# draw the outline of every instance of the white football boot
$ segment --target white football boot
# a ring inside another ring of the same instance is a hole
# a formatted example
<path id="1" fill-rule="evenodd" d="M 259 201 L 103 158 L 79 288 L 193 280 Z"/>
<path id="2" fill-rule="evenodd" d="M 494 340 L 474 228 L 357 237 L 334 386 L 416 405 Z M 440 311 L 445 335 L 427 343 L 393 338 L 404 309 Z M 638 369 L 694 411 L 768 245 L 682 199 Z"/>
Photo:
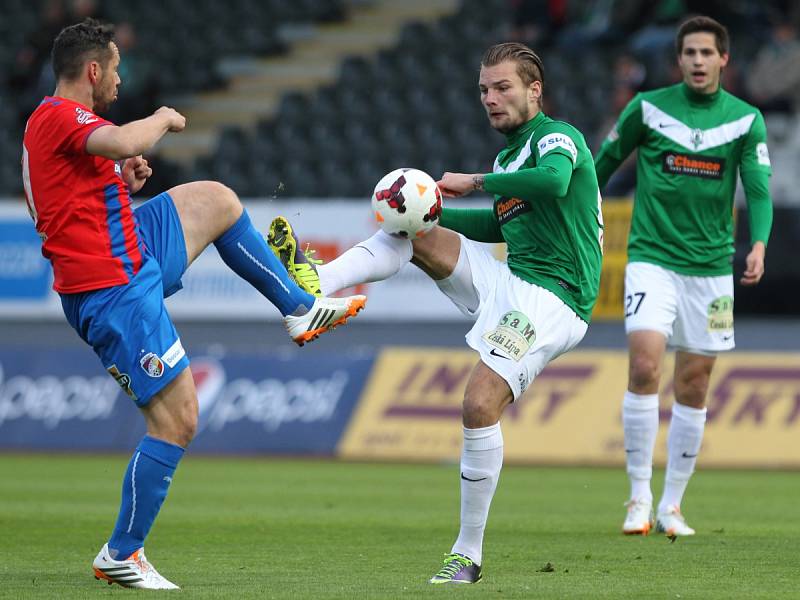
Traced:
<path id="1" fill-rule="evenodd" d="M 679 507 L 675 505 L 669 505 L 665 511 L 659 511 L 656 521 L 656 531 L 660 533 L 664 533 L 668 536 L 690 536 L 695 534 L 695 530 L 687 525 L 685 519 L 681 513 Z"/>
<path id="2" fill-rule="evenodd" d="M 624 534 L 629 535 L 648 535 L 653 525 L 653 519 L 652 502 L 640 499 L 633 499 L 624 504 L 627 508 L 627 514 L 622 529 Z"/>
<path id="3" fill-rule="evenodd" d="M 108 551 L 108 544 L 105 544 L 93 562 L 93 568 L 96 579 L 107 581 L 109 585 L 116 583 L 124 587 L 144 589 L 180 589 L 179 587 L 160 575 L 145 557 L 143 548 L 139 549 L 126 559 L 118 561 L 111 558 Z"/>
<path id="4" fill-rule="evenodd" d="M 284 317 L 284 324 L 290 336 L 300 346 L 315 339 L 320 335 L 346 322 L 348 318 L 356 315 L 366 305 L 366 298 L 363 294 L 342 298 L 316 297 L 311 309 L 304 315 L 300 316 L 289 315 Z"/>

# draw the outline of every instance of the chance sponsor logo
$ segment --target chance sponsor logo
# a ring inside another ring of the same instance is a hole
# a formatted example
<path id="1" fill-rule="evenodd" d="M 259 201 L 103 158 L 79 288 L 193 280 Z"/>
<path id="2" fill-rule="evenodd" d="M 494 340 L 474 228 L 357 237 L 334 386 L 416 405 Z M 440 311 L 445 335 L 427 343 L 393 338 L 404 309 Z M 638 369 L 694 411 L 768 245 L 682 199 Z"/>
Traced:
<path id="1" fill-rule="evenodd" d="M 522 200 L 515 198 L 509 198 L 503 197 L 496 201 L 494 208 L 499 222 L 502 226 L 520 215 L 532 211 L 531 204 Z"/>
<path id="2" fill-rule="evenodd" d="M 724 172 L 725 159 L 716 157 L 712 157 L 671 152 L 666 152 L 662 154 L 662 172 L 676 175 L 685 175 L 709 179 L 721 179 Z"/>

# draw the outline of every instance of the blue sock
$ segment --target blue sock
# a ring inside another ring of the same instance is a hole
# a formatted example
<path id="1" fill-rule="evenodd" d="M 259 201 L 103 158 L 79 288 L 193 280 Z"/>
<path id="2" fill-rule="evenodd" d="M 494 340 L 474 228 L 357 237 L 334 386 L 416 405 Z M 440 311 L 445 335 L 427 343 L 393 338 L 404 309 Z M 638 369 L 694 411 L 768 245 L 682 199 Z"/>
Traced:
<path id="1" fill-rule="evenodd" d="M 224 262 L 236 273 L 251 284 L 277 307 L 283 316 L 292 315 L 302 304 L 310 310 L 315 298 L 297 286 L 291 279 L 286 270 L 267 245 L 263 237 L 252 225 L 247 212 L 243 211 L 241 217 L 226 231 L 214 243 Z"/>
<path id="2" fill-rule="evenodd" d="M 122 489 L 122 497 L 119 515 L 113 533 L 108 543 L 110 556 L 116 560 L 124 560 L 144 545 L 144 541 L 165 499 L 175 470 L 184 452 L 182 447 L 145 435 L 134 452 L 124 477 Z"/>

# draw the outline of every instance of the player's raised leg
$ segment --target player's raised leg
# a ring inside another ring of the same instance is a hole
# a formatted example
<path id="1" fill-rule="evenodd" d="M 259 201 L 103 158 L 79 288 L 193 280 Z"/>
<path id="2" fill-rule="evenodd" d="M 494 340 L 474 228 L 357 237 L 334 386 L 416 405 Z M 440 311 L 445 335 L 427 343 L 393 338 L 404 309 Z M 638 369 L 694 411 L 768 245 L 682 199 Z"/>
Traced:
<path id="1" fill-rule="evenodd" d="M 682 498 L 695 467 L 702 442 L 706 417 L 705 401 L 709 380 L 716 357 L 680 351 L 676 354 L 675 373 L 674 379 L 676 400 L 672 409 L 672 417 L 667 442 L 668 463 L 666 471 L 664 492 L 658 506 L 657 517 L 657 530 L 671 535 L 693 535 L 696 531 L 687 525 L 680 509 Z"/>
<path id="2" fill-rule="evenodd" d="M 213 242 L 224 262 L 238 275 L 246 280 L 279 309 L 291 337 L 301 345 L 345 322 L 364 307 L 367 298 L 360 296 L 341 298 L 316 298 L 298 286 L 269 248 L 261 235 L 254 227 L 235 193 L 224 185 L 214 182 L 196 182 L 174 187 L 168 192 L 174 202 L 180 218 L 185 237 L 189 265 L 208 244 Z"/>
<path id="3" fill-rule="evenodd" d="M 418 266 L 438 283 L 451 275 L 458 261 L 460 249 L 460 238 L 455 232 L 436 226 L 423 237 L 412 241 L 392 236 L 380 230 L 369 238 L 357 244 L 332 261 L 324 264 L 307 256 L 314 251 L 299 251 L 300 243 L 294 230 L 285 217 L 277 217 L 272 222 L 268 235 L 270 247 L 286 268 L 306 291 L 328 294 L 360 284 L 385 280 L 395 274 L 409 261 Z"/>
<path id="4" fill-rule="evenodd" d="M 269 228 L 268 239 L 270 246 L 287 270 L 306 291 L 313 294 L 330 294 L 359 284 L 385 280 L 400 270 L 411 258 L 413 252 L 411 240 L 393 237 L 380 230 L 371 237 L 357 244 L 332 261 L 325 264 L 311 260 L 306 252 L 299 250 L 299 241 L 290 223 L 283 217 L 276 217 Z"/>
<path id="5" fill-rule="evenodd" d="M 653 454 L 659 423 L 659 409 L 658 390 L 661 368 L 666 345 L 666 338 L 659 332 L 643 330 L 629 333 L 629 380 L 623 403 L 623 423 L 627 471 L 631 486 L 630 498 L 626 503 L 627 511 L 622 532 L 629 535 L 647 535 L 653 526 L 652 494 L 651 487 Z"/>

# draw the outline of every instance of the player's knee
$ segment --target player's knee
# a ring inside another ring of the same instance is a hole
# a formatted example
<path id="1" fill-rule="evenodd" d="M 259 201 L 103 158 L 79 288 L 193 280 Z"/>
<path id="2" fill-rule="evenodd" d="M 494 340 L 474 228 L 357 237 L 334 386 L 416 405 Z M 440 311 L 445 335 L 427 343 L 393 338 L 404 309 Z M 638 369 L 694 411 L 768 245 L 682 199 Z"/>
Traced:
<path id="1" fill-rule="evenodd" d="M 196 194 L 193 199 L 196 205 L 206 218 L 212 217 L 215 222 L 221 224 L 224 230 L 235 222 L 241 214 L 243 209 L 238 196 L 232 189 L 222 183 L 214 181 L 205 181 L 192 184 L 200 187 L 192 189 Z"/>
<path id="2" fill-rule="evenodd" d="M 646 388 L 657 385 L 660 377 L 660 362 L 647 355 L 633 355 L 630 360 L 629 376 L 631 387 L 636 391 L 637 389 Z"/>
<path id="3" fill-rule="evenodd" d="M 183 396 L 182 400 L 172 413 L 171 424 L 171 433 L 174 438 L 174 443 L 186 448 L 193 439 L 196 433 L 198 424 L 198 403 L 196 394 L 190 393 Z"/>
<path id="4" fill-rule="evenodd" d="M 176 421 L 174 429 L 174 434 L 176 439 L 175 443 L 185 448 L 190 444 L 196 434 L 198 422 L 197 412 L 188 410 L 182 413 Z"/>
<path id="5" fill-rule="evenodd" d="M 676 378 L 675 383 L 675 394 L 678 401 L 682 404 L 701 409 L 704 405 L 708 387 L 709 378 L 705 375 L 695 374 L 697 375 L 680 378 Z"/>
<path id="6" fill-rule="evenodd" d="M 221 211 L 234 222 L 242 213 L 242 204 L 237 194 L 229 187 L 219 182 L 209 182 L 214 186 L 213 193 L 216 204 Z"/>
<path id="7" fill-rule="evenodd" d="M 462 407 L 464 427 L 473 428 L 487 427 L 492 425 L 499 421 L 501 409 L 486 396 L 478 393 L 471 393 L 468 391 L 465 395 Z"/>

